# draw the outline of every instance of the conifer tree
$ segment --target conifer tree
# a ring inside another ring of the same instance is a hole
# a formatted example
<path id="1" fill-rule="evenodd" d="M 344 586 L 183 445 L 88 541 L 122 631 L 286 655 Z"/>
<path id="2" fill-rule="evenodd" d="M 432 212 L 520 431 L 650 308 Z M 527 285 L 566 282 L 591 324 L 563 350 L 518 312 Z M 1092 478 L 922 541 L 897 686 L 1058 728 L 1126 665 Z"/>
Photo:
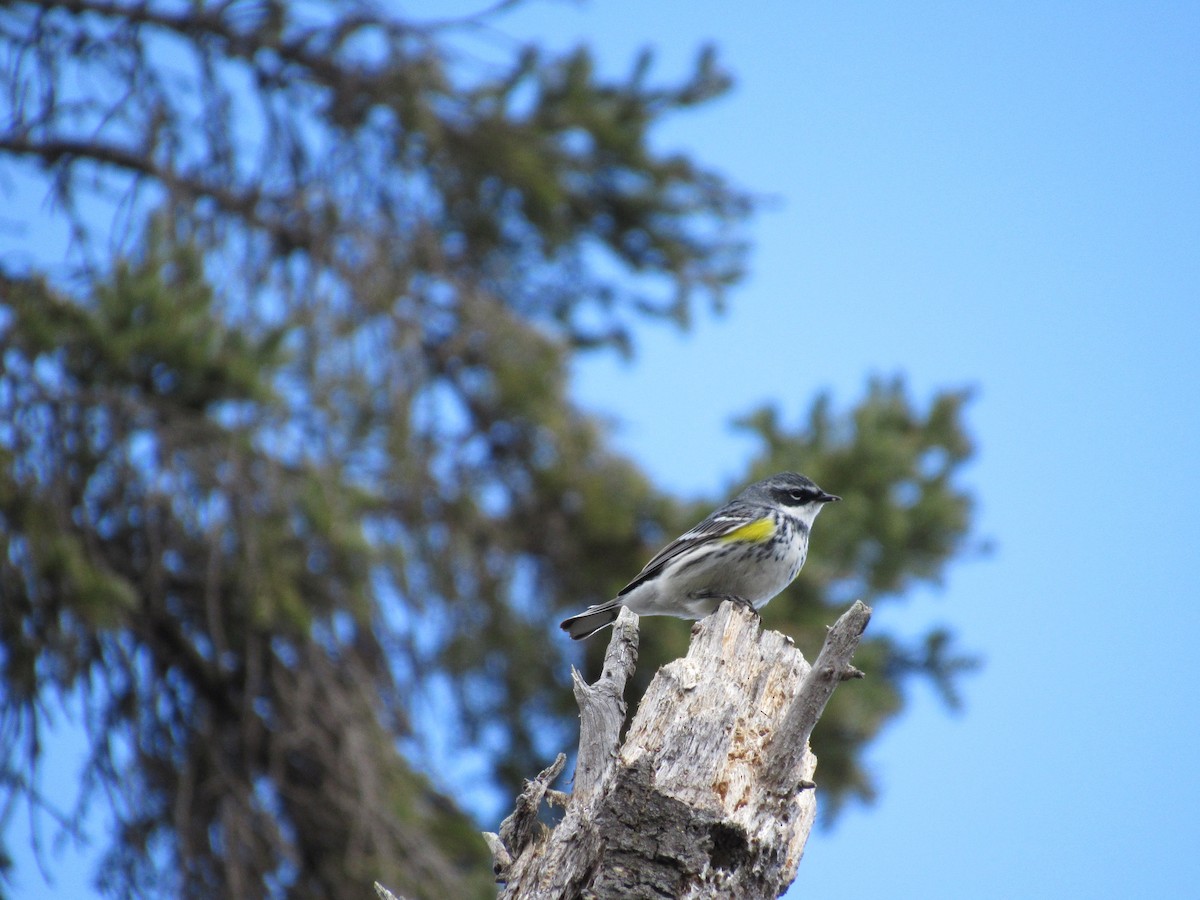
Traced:
<path id="1" fill-rule="evenodd" d="M 502 64 L 473 56 L 468 39 L 479 19 L 433 23 L 404 20 L 366 1 L 312 6 L 272 0 L 186 4 L 75 0 L 8 3 L 0 13 L 0 170 L 45 192 L 71 244 L 0 259 L 0 816 L 40 802 L 39 765 L 54 710 L 80 700 L 91 750 L 74 820 L 89 803 L 109 804 L 116 822 L 98 877 L 109 895 L 365 897 L 377 878 L 410 897 L 491 895 L 488 855 L 423 733 L 434 721 L 447 744 L 473 748 L 507 790 L 575 741 L 567 644 L 554 626 L 563 613 L 610 597 L 661 543 L 724 497 L 688 505 L 658 490 L 567 394 L 567 366 L 578 353 L 635 352 L 638 324 L 657 317 L 685 326 L 698 306 L 721 306 L 742 272 L 747 197 L 687 156 L 656 151 L 648 138 L 659 121 L 722 94 L 730 80 L 707 49 L 683 84 L 656 83 L 648 52 L 620 79 L 599 74 L 586 47 L 561 55 L 525 47 Z M 914 401 L 897 380 L 872 382 L 852 410 L 818 397 L 802 422 L 765 409 L 743 419 L 762 444 L 741 482 L 781 469 L 801 469 L 846 498 L 799 581 L 767 610 L 767 625 L 788 631 L 811 653 L 836 607 L 857 596 L 877 605 L 939 575 L 967 547 L 972 503 L 956 477 L 973 450 L 962 425 L 963 392 Z M 858 651 L 870 689 L 836 695 L 814 737 L 828 809 L 873 791 L 860 751 L 902 707 L 906 681 L 930 676 L 951 701 L 964 660 L 938 631 L 914 648 L 881 633 Z M 686 624 L 643 630 L 641 682 L 686 643 Z"/>

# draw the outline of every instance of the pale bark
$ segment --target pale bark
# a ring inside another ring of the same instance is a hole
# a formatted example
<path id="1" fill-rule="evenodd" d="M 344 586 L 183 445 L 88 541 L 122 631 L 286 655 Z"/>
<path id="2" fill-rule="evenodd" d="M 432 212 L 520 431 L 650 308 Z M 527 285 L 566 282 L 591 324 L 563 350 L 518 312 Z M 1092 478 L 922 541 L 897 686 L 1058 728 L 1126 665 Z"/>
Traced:
<path id="1" fill-rule="evenodd" d="M 649 686 L 623 744 L 618 736 L 625 717 L 624 686 L 636 663 L 637 617 L 626 610 L 616 622 L 601 678 L 590 687 L 574 672 L 575 693 L 581 709 L 581 741 L 572 794 L 568 798 L 548 788 L 563 766 L 563 756 L 531 782 L 497 835 L 487 834 L 507 900 L 590 898 L 775 898 L 792 882 L 815 816 L 814 758 L 807 739 L 838 682 L 862 675 L 849 664 L 871 611 L 858 601 L 833 626 L 815 664 L 811 668 L 787 637 L 762 630 L 757 614 L 730 601 L 695 626 L 688 655 L 661 668 Z M 565 804 L 565 815 L 552 831 L 537 821 L 541 799 Z"/>

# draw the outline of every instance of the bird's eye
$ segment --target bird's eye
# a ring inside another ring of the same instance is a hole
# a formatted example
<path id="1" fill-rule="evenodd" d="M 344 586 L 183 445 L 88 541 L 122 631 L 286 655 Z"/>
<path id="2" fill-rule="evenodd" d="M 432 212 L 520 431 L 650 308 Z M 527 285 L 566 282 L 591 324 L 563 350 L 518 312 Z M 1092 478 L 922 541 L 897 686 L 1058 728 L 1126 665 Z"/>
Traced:
<path id="1" fill-rule="evenodd" d="M 789 492 L 791 500 L 797 503 L 801 503 L 806 499 L 803 491 L 799 489 L 794 489 Z"/>

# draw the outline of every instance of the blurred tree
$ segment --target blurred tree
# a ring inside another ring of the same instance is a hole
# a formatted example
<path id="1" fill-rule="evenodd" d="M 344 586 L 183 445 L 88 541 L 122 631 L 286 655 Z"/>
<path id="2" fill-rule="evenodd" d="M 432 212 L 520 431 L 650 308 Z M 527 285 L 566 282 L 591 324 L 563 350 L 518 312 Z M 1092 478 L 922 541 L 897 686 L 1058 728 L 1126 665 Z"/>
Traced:
<path id="1" fill-rule="evenodd" d="M 478 748 L 507 788 L 573 741 L 567 643 L 554 627 L 561 613 L 609 597 L 664 539 L 708 510 L 667 498 L 607 446 L 603 429 L 565 395 L 571 356 L 604 347 L 629 353 L 635 319 L 661 316 L 685 326 L 697 302 L 718 304 L 741 273 L 739 230 L 750 200 L 685 157 L 654 151 L 647 136 L 662 117 L 718 96 L 729 84 L 708 50 L 682 85 L 653 85 L 646 53 L 622 82 L 598 76 L 585 49 L 558 56 L 523 47 L 497 61 L 470 41 L 487 16 L 433 24 L 403 21 L 371 3 L 295 4 L 266 0 L 201 3 L 74 1 L 7 4 L 0 13 L 0 162 L 9 178 L 44 184 L 71 233 L 71 251 L 0 262 L 0 756 L 0 818 L 41 801 L 37 771 L 53 710 L 81 699 L 91 748 L 74 820 L 102 793 L 118 823 L 98 877 L 108 894 L 147 896 L 365 896 L 376 877 L 411 897 L 490 895 L 487 857 L 471 822 L 419 772 L 447 773 L 424 737 L 431 723 L 450 744 Z M 937 575 L 965 545 L 971 504 L 952 479 L 969 454 L 956 393 L 937 397 L 921 415 L 898 385 L 875 384 L 853 415 L 839 419 L 819 400 L 807 424 L 788 430 L 768 411 L 747 419 L 765 445 L 745 477 L 800 468 L 848 499 L 821 523 L 820 546 L 790 598 L 775 601 L 766 616 L 812 649 L 833 606 L 857 594 L 875 602 Z M 950 693 L 961 661 L 939 632 L 915 649 L 880 634 L 860 654 L 873 688 L 835 701 L 816 736 L 826 797 L 870 796 L 860 749 L 900 707 L 906 678 L 929 674 Z M 686 641 L 686 624 L 644 629 L 643 676 Z"/>

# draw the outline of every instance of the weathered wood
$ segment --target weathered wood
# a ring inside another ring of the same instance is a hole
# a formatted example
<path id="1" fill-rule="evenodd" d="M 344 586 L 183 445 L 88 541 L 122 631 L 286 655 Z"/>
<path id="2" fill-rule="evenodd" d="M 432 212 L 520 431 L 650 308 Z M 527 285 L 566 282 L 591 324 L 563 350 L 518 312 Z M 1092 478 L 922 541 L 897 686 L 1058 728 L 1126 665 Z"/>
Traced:
<path id="1" fill-rule="evenodd" d="M 581 726 L 573 793 L 576 802 L 588 804 L 599 786 L 606 781 L 616 763 L 621 730 L 625 722 L 627 710 L 624 697 L 626 683 L 636 667 L 638 648 L 638 616 L 624 608 L 614 625 L 601 676 L 594 685 L 587 685 L 578 671 L 572 667 L 573 690 L 580 709 Z"/>
<path id="2" fill-rule="evenodd" d="M 850 661 L 871 616 L 871 609 L 857 600 L 848 611 L 842 615 L 830 630 L 819 654 L 800 686 L 799 691 L 772 741 L 765 778 L 775 790 L 786 790 L 793 784 L 789 779 L 799 764 L 812 731 L 835 688 L 842 681 L 864 677 L 862 673 L 851 665 Z"/>
<path id="3" fill-rule="evenodd" d="M 378 882 L 374 882 L 374 888 L 379 899 L 380 900 L 405 900 L 405 898 L 398 896 L 382 885 Z"/>
<path id="4" fill-rule="evenodd" d="M 552 764 L 541 772 L 533 781 L 527 781 L 525 789 L 517 799 L 514 811 L 501 824 L 498 836 L 485 832 L 485 838 L 492 850 L 496 863 L 497 875 L 506 866 L 496 848 L 497 844 L 508 853 L 510 864 L 512 857 L 519 856 L 529 845 L 542 838 L 546 832 L 546 826 L 539 821 L 540 807 L 550 785 L 561 773 L 565 766 L 566 756 L 561 752 Z"/>
<path id="5" fill-rule="evenodd" d="M 816 798 L 811 786 L 816 763 L 807 740 L 836 683 L 858 674 L 849 662 L 871 612 L 858 602 L 833 626 L 815 666 L 811 668 L 787 637 L 762 630 L 757 613 L 729 601 L 695 626 L 688 655 L 661 668 L 649 686 L 623 744 L 619 744 L 624 686 L 636 660 L 637 617 L 625 610 L 616 625 L 600 680 L 589 688 L 575 675 L 576 695 L 581 707 L 581 745 L 574 789 L 561 822 L 549 833 L 520 830 L 521 842 L 495 839 L 498 879 L 506 882 L 502 898 L 595 898 L 776 898 L 793 879 L 815 816 Z M 527 788 L 517 812 L 529 809 Z"/>

